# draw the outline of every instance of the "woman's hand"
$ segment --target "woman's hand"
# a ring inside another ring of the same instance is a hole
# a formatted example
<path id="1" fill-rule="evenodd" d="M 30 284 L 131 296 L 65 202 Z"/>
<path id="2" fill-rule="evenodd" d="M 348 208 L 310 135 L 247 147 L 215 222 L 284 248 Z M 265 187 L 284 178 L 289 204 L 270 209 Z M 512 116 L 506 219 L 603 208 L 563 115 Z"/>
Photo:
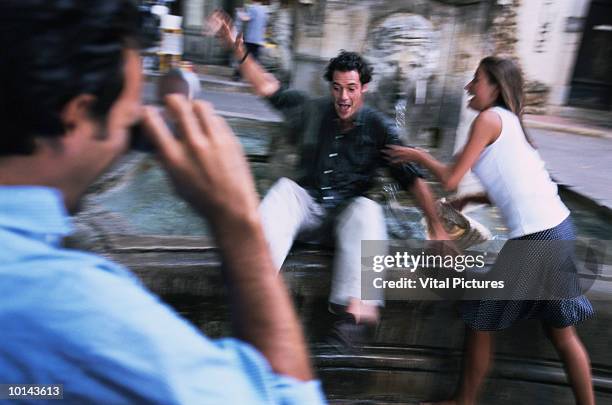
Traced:
<path id="1" fill-rule="evenodd" d="M 426 153 L 424 150 L 418 148 L 408 147 L 397 145 L 386 145 L 386 148 L 382 150 L 382 152 L 387 160 L 388 161 L 393 164 L 407 163 L 412 162 L 417 163 L 421 163 L 423 158 L 423 154 Z"/>

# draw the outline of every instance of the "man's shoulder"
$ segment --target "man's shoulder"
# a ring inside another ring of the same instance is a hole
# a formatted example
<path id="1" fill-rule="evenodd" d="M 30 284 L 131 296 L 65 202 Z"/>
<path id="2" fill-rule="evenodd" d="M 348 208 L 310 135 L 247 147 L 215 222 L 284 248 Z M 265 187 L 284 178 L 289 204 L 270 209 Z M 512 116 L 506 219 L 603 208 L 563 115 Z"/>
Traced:
<path id="1" fill-rule="evenodd" d="M 273 96 L 276 95 L 291 96 L 300 97 L 306 101 L 317 104 L 331 104 L 333 100 L 331 96 L 327 95 L 319 95 L 313 94 L 301 89 L 293 88 L 289 87 L 285 87 L 278 90 Z"/>
<path id="2" fill-rule="evenodd" d="M 330 108 L 332 105 L 332 98 L 329 96 L 318 96 L 310 94 L 302 90 L 291 88 L 282 88 L 267 98 L 273 105 L 280 108 L 289 107 L 299 107 L 315 111 L 323 111 Z"/>
<path id="3" fill-rule="evenodd" d="M 379 110 L 365 103 L 362 109 L 363 119 L 369 123 L 373 123 L 386 126 L 391 126 L 391 121 L 390 117 L 389 117 Z"/>
<path id="4" fill-rule="evenodd" d="M 309 99 L 313 106 L 322 112 L 326 110 L 330 110 L 333 106 L 333 99 L 329 96 L 313 96 Z"/>
<path id="5" fill-rule="evenodd" d="M 27 279 L 32 281 L 31 287 L 36 288 L 48 282 L 71 280 L 77 285 L 90 283 L 92 287 L 108 278 L 117 278 L 129 284 L 139 284 L 138 280 L 131 272 L 121 265 L 101 256 L 89 252 L 59 247 L 54 247 L 39 243 L 31 243 L 22 248 L 13 250 L 9 258 L 0 265 L 0 272 L 6 280 L 10 280 Z M 41 289 L 36 292 L 42 294 L 47 290 Z"/>
<path id="6" fill-rule="evenodd" d="M 396 136 L 396 128 L 391 119 L 381 111 L 368 105 L 363 105 L 360 119 L 363 125 L 362 127 L 366 129 L 367 133 L 381 139 L 387 139 L 388 136 Z"/>

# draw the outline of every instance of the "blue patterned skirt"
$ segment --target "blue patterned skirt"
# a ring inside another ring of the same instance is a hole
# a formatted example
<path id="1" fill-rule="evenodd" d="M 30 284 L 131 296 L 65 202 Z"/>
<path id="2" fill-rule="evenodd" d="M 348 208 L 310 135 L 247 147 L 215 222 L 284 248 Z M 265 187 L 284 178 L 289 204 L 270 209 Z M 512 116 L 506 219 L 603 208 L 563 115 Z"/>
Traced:
<path id="1" fill-rule="evenodd" d="M 538 319 L 553 327 L 562 328 L 577 324 L 594 315 L 594 310 L 589 300 L 583 294 L 571 298 L 555 300 L 484 300 L 466 301 L 462 303 L 461 310 L 464 321 L 472 330 L 489 331 L 501 330 L 510 327 L 516 320 L 531 319 Z M 575 235 L 573 225 L 569 216 L 563 222 L 553 228 L 520 237 L 512 240 L 575 240 Z M 542 255 L 551 255 L 551 252 L 527 251 L 521 253 L 521 259 L 525 261 L 534 260 L 532 268 L 536 268 L 542 259 Z M 566 251 L 554 251 L 555 261 L 564 256 L 573 261 L 573 244 L 562 244 L 567 247 Z M 506 246 L 500 252 L 498 259 L 504 254 L 508 254 Z"/>

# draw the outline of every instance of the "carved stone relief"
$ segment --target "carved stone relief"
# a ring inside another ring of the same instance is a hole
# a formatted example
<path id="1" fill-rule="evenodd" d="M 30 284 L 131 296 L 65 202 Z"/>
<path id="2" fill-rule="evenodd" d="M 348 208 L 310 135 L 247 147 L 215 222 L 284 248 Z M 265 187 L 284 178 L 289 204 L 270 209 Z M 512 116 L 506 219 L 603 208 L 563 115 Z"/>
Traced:
<path id="1" fill-rule="evenodd" d="M 406 92 L 406 86 L 415 87 L 419 81 L 427 81 L 436 69 L 439 58 L 440 40 L 438 33 L 430 21 L 419 15 L 407 13 L 394 13 L 375 23 L 370 31 L 365 51 L 365 55 L 374 66 L 376 80 L 370 88 L 375 91 L 383 80 L 400 80 L 403 84 L 400 88 L 401 94 Z"/>
<path id="2" fill-rule="evenodd" d="M 440 45 L 440 34 L 429 20 L 420 15 L 403 12 L 397 12 L 382 18 L 373 23 L 369 32 L 365 49 L 365 56 L 372 64 L 374 68 L 374 81 L 370 84 L 371 100 L 380 110 L 390 114 L 396 114 L 402 110 L 416 111 L 415 106 L 423 106 L 427 102 L 431 88 L 432 78 L 438 68 Z M 414 120 L 410 117 L 407 121 L 412 124 Z"/>

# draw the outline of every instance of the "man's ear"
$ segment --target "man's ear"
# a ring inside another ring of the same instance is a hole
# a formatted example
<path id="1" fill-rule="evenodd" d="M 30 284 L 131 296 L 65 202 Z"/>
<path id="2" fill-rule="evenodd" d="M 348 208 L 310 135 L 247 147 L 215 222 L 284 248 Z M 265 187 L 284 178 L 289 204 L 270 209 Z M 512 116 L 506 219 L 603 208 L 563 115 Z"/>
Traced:
<path id="1" fill-rule="evenodd" d="M 76 128 L 77 128 L 86 122 L 91 120 L 90 112 L 96 100 L 96 97 L 90 94 L 83 93 L 76 96 L 69 101 L 64 107 L 62 111 L 61 118 L 65 128 L 70 132 Z"/>
<path id="2" fill-rule="evenodd" d="M 362 86 L 362 92 L 367 92 L 368 90 L 368 83 L 364 84 Z"/>

